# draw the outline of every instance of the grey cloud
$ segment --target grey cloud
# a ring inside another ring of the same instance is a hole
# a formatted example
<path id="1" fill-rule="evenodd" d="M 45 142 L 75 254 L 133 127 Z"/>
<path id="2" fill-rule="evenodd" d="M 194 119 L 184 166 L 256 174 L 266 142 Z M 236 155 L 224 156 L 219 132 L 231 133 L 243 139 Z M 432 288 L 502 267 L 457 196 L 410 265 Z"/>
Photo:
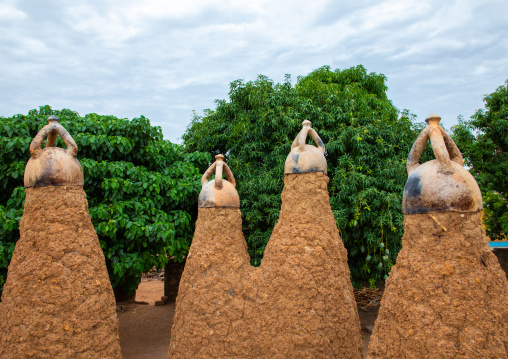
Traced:
<path id="1" fill-rule="evenodd" d="M 26 13 L 27 17 L 0 21 L 0 30 L 4 35 L 0 40 L 0 107 L 4 116 L 25 112 L 40 105 L 48 104 L 56 108 L 70 108 L 82 114 L 93 112 L 127 118 L 145 115 L 153 124 L 161 126 L 166 137 L 174 142 L 180 137 L 190 121 L 194 110 L 200 115 L 207 108 L 213 108 L 215 99 L 227 98 L 230 82 L 237 79 L 255 80 L 258 74 L 264 74 L 278 82 L 289 72 L 294 79 L 324 65 L 342 68 L 363 64 L 369 71 L 385 74 L 388 78 L 389 96 L 397 107 L 411 109 L 421 121 L 432 112 L 440 113 L 446 126 L 451 127 L 459 113 L 469 117 L 475 109 L 482 107 L 482 95 L 494 91 L 508 76 L 508 41 L 508 28 L 504 19 L 508 6 L 504 1 L 477 2 L 467 1 L 445 3 L 432 1 L 406 11 L 386 7 L 387 1 L 340 2 L 316 3 L 316 16 L 294 21 L 301 15 L 298 2 L 291 8 L 270 8 L 271 13 L 254 13 L 240 6 L 208 5 L 183 16 L 123 14 L 108 1 L 87 2 L 89 9 L 69 10 L 70 3 L 62 1 L 24 1 L 16 3 L 17 9 Z M 373 12 L 373 6 L 383 10 L 383 15 Z M 135 2 L 127 2 L 120 8 L 127 8 Z M 392 0 L 391 4 L 403 4 Z"/>
<path id="2" fill-rule="evenodd" d="M 325 7 L 320 13 L 313 21 L 313 25 L 318 26 L 328 26 L 333 24 L 346 18 L 352 14 L 356 13 L 368 8 L 373 5 L 380 3 L 374 0 L 352 1 L 341 1 L 329 0 Z"/>

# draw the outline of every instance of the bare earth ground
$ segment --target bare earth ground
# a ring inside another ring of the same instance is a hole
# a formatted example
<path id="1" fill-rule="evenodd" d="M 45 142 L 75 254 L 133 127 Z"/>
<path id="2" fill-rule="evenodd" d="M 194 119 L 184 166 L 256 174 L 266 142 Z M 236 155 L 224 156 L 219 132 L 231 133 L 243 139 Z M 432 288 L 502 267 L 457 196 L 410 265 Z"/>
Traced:
<path id="1" fill-rule="evenodd" d="M 138 288 L 136 295 L 136 302 L 148 302 L 148 304 L 129 303 L 131 304 L 117 303 L 123 305 L 126 311 L 118 311 L 120 339 L 123 359 L 166 359 L 170 340 L 170 333 L 173 320 L 175 306 L 173 302 L 163 306 L 154 306 L 154 302 L 160 300 L 164 290 L 164 282 L 159 280 L 153 280 L 143 279 Z M 368 343 L 378 312 L 378 307 L 367 311 L 358 310 L 362 329 L 361 333 L 364 338 L 364 357 L 366 356 Z"/>
<path id="2" fill-rule="evenodd" d="M 161 306 L 154 306 L 154 302 L 160 300 L 164 290 L 164 281 L 152 281 L 143 279 L 138 288 L 136 295 L 136 302 L 144 301 L 150 304 L 140 304 L 136 303 L 124 304 L 126 311 L 118 311 L 120 339 L 123 359 L 166 359 L 169 346 L 171 327 L 173 323 L 173 319 L 175 304 L 171 303 Z"/>

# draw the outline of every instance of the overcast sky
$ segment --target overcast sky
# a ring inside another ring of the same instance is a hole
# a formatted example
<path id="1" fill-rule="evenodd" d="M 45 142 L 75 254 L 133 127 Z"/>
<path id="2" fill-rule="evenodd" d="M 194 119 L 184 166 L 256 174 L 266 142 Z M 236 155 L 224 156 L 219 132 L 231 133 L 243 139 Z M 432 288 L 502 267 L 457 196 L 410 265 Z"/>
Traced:
<path id="1" fill-rule="evenodd" d="M 191 120 L 193 110 L 200 114 L 207 108 L 214 108 L 214 100 L 227 98 L 230 82 L 237 79 L 254 80 L 260 73 L 280 83 L 288 72 L 295 83 L 297 77 L 324 65 L 342 69 L 363 64 L 369 72 L 383 73 L 388 77 L 389 97 L 399 109 L 407 108 L 422 121 L 431 113 L 440 114 L 445 128 L 454 125 L 460 113 L 467 118 L 483 105 L 482 96 L 492 92 L 508 78 L 508 0 L 446 0 L 434 1 L 390 0 L 322 1 L 206 0 L 80 1 L 0 0 L 0 116 L 9 116 L 48 104 L 55 109 L 69 108 L 83 115 L 91 112 L 131 119 L 143 115 L 162 128 L 165 138 L 177 143 Z"/>

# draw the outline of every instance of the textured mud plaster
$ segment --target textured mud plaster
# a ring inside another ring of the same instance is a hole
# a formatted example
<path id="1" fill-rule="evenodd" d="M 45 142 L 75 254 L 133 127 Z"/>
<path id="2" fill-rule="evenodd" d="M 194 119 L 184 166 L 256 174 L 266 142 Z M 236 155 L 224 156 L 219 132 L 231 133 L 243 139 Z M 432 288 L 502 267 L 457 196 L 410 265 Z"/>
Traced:
<path id="1" fill-rule="evenodd" d="M 328 177 L 322 173 L 307 173 L 285 175 L 280 217 L 265 251 L 260 268 L 250 267 L 246 244 L 242 231 L 240 210 L 232 208 L 200 208 L 196 227 L 196 231 L 180 284 L 168 358 L 361 358 L 362 346 L 359 321 L 347 264 L 347 253 L 341 241 L 329 203 L 327 187 Z"/>
<path id="2" fill-rule="evenodd" d="M 405 215 L 405 230 L 400 253 L 388 279 L 379 314 L 370 343 L 368 358 L 508 358 L 508 283 L 495 255 L 491 252 L 481 225 L 480 213 L 443 212 L 439 213 Z"/>
<path id="3" fill-rule="evenodd" d="M 89 215 L 85 193 L 80 186 L 58 186 L 53 187 L 27 188 L 24 212 L 20 228 L 20 238 L 15 247 L 0 305 L 0 358 L 121 358 L 115 303 L 105 264 L 105 260 Z"/>

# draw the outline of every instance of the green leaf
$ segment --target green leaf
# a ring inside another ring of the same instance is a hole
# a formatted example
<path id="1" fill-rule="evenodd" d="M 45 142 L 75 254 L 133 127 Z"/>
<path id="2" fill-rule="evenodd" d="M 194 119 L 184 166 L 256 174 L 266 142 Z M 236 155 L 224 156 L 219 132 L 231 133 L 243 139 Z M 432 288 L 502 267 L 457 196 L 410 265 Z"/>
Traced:
<path id="1" fill-rule="evenodd" d="M 120 286 L 130 291 L 135 290 L 143 273 L 148 271 L 154 266 L 164 266 L 168 257 L 185 255 L 190 245 L 197 213 L 195 205 L 200 188 L 200 177 L 211 159 L 207 153 L 185 152 L 183 146 L 164 140 L 159 127 L 153 127 L 147 118 L 141 117 L 132 121 L 94 114 L 82 116 L 70 110 L 53 110 L 48 106 L 37 110 L 31 110 L 28 115 L 19 115 L 9 118 L 0 117 L 0 148 L 4 148 L 0 161 L 0 282 L 0 290 L 7 273 L 7 268 L 16 242 L 19 238 L 19 224 L 23 211 L 25 192 L 21 183 L 27 161 L 30 157 L 29 145 L 35 135 L 47 122 L 49 114 L 59 115 L 63 125 L 79 146 L 78 157 L 84 173 L 84 189 L 87 195 L 90 215 L 104 253 L 111 282 L 114 286 Z M 170 213 L 180 213 L 177 229 L 169 219 Z M 175 200 L 166 193 L 175 190 Z M 176 242 L 180 245 L 169 246 L 169 242 Z"/>

